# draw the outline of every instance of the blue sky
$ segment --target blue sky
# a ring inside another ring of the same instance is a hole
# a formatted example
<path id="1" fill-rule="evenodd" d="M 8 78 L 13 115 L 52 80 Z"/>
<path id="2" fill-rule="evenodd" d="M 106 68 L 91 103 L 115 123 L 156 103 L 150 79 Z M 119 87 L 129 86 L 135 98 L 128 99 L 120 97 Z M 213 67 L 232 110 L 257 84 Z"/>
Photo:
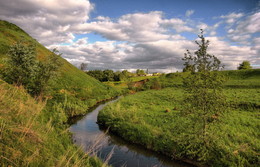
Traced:
<path id="1" fill-rule="evenodd" d="M 191 9 L 196 11 L 193 17 L 200 18 L 210 18 L 233 12 L 250 12 L 256 7 L 258 0 L 227 0 L 223 1 L 219 0 L 164 0 L 133 0 L 129 1 L 119 0 L 91 0 L 91 2 L 95 4 L 95 9 L 91 16 L 96 17 L 102 15 L 111 17 L 116 18 L 122 15 L 130 13 L 143 12 L 145 13 L 151 11 L 164 11 L 168 17 L 178 16 L 184 16 L 186 11 Z"/>
<path id="2" fill-rule="evenodd" d="M 166 18 L 176 17 L 181 18 L 187 18 L 186 12 L 190 10 L 195 11 L 190 17 L 191 20 L 197 20 L 205 22 L 210 25 L 215 24 L 218 19 L 217 17 L 231 13 L 245 13 L 249 14 L 258 8 L 258 0 L 227 0 L 223 1 L 219 0 L 133 0 L 129 1 L 119 0 L 91 0 L 90 2 L 94 3 L 95 7 L 94 11 L 90 14 L 91 18 L 90 21 L 94 19 L 99 16 L 104 16 L 116 19 L 123 15 L 127 14 L 136 13 L 147 13 L 151 11 L 163 11 L 165 19 Z M 93 35 L 89 35 L 91 41 L 102 40 L 101 36 Z M 221 29 L 217 31 L 223 36 L 226 32 Z M 186 33 L 186 35 L 194 38 L 195 34 Z"/>
<path id="3" fill-rule="evenodd" d="M 246 60 L 250 61 L 252 65 L 260 65 L 260 4 L 259 0 L 188 0 L 133 0 L 129 1 L 119 0 L 21 0 L 2 0 L 0 3 L 0 19 L 6 20 L 15 23 L 48 48 L 57 48 L 63 53 L 63 57 L 76 66 L 83 62 L 88 63 L 88 69 L 106 69 L 121 70 L 125 69 L 132 70 L 149 68 L 151 72 L 164 72 L 181 71 L 183 67 L 183 63 L 181 59 L 186 49 L 194 51 L 198 48 L 194 42 L 201 28 L 204 29 L 206 39 L 210 40 L 209 53 L 217 56 L 225 65 L 227 69 L 235 69 L 242 61 Z M 257 68 L 260 66 L 253 66 Z"/>

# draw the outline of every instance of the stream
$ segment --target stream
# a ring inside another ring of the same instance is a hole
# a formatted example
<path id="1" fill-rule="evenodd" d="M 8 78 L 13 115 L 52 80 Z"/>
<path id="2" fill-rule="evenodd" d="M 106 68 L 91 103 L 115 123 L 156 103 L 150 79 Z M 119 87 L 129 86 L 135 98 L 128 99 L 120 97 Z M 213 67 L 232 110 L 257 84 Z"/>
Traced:
<path id="1" fill-rule="evenodd" d="M 105 161 L 110 165 L 114 167 L 119 167 L 123 166 L 132 167 L 190 167 L 192 166 L 178 161 L 172 160 L 167 157 L 152 151 L 150 151 L 137 145 L 130 144 L 118 137 L 112 134 L 106 132 L 105 130 L 101 129 L 97 123 L 97 118 L 99 111 L 103 109 L 106 104 L 113 103 L 119 99 L 116 99 L 99 105 L 92 109 L 89 113 L 84 116 L 74 118 L 70 120 L 71 125 L 70 130 L 72 134 L 72 138 L 75 144 L 81 147 L 87 153 L 96 155 L 104 161 Z"/>

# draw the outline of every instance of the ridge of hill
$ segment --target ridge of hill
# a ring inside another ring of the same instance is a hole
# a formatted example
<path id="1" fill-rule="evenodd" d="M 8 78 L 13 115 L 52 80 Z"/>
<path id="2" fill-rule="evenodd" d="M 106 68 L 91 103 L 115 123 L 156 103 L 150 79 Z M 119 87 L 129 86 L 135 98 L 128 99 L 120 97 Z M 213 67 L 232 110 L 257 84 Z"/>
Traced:
<path id="1" fill-rule="evenodd" d="M 43 95 L 43 101 L 41 98 L 35 99 L 29 95 L 22 86 L 18 87 L 14 85 L 9 84 L 4 81 L 0 72 L 0 162 L 0 166 L 107 166 L 101 160 L 95 157 L 91 157 L 83 152 L 83 151 L 72 143 L 71 136 L 68 130 L 69 125 L 65 123 L 69 117 L 77 115 L 85 114 L 89 108 L 101 101 L 117 96 L 118 92 L 113 88 L 103 84 L 97 80 L 89 76 L 82 71 L 78 69 L 64 59 L 60 57 L 59 58 L 62 63 L 57 75 L 51 79 L 46 90 Z M 52 53 L 19 27 L 9 22 L 0 20 L 0 71 L 5 68 L 9 47 L 22 40 L 29 44 L 35 45 L 37 59 L 44 62 Z"/>
<path id="2" fill-rule="evenodd" d="M 60 58 L 63 65 L 60 67 L 58 76 L 50 81 L 48 85 L 48 91 L 44 93 L 51 98 L 51 103 L 63 103 L 65 111 L 68 116 L 72 116 L 82 114 L 84 114 L 88 108 L 105 99 L 109 99 L 118 95 L 116 89 L 106 85 L 91 77 L 68 62 L 64 59 Z M 41 61 L 45 61 L 43 60 L 52 53 L 23 30 L 14 24 L 10 23 L 6 21 L 0 20 L 0 68 L 5 65 L 5 60 L 9 47 L 14 44 L 18 41 L 25 40 L 25 41 L 35 45 L 36 47 L 37 58 Z"/>

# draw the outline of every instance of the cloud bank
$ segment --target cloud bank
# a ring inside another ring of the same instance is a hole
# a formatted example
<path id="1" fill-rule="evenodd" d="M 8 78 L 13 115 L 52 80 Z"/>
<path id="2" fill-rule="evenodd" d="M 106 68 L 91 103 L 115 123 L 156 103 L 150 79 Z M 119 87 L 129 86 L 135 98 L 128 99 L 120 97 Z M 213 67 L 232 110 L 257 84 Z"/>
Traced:
<path id="1" fill-rule="evenodd" d="M 260 12 L 256 11 L 249 14 L 241 13 L 231 13 L 224 15 L 215 17 L 215 23 L 210 25 L 200 20 L 192 19 L 193 14 L 197 11 L 192 10 L 188 10 L 184 13 L 185 17 L 177 17 L 166 18 L 162 11 L 152 11 L 145 13 L 137 12 L 123 15 L 118 18 L 110 18 L 106 16 L 99 16 L 95 18 L 90 18 L 90 14 L 94 10 L 95 6 L 86 0 L 69 0 L 65 1 L 55 0 L 21 0 L 18 2 L 15 0 L 9 0 L 5 2 L 0 1 L 0 19 L 6 20 L 17 24 L 39 41 L 46 46 L 50 48 L 57 47 L 63 53 L 63 57 L 75 65 L 79 65 L 82 61 L 88 63 L 89 69 L 112 69 L 116 70 L 129 69 L 150 69 L 151 73 L 157 71 L 162 72 L 181 71 L 183 67 L 181 59 L 187 49 L 194 51 L 197 47 L 193 39 L 201 28 L 205 29 L 206 37 L 210 42 L 209 53 L 216 55 L 226 66 L 226 69 L 234 69 L 244 60 L 248 60 L 253 64 L 260 64 L 260 44 L 259 39 L 260 25 Z M 90 42 L 86 36 L 90 33 L 99 35 L 106 39 L 105 41 Z M 219 33 L 221 29 L 225 33 Z"/>

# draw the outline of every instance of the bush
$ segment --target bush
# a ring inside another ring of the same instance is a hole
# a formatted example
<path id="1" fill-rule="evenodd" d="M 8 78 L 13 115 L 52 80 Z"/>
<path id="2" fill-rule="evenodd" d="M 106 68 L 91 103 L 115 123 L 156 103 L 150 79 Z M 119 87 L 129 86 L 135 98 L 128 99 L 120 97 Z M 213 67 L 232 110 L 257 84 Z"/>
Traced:
<path id="1" fill-rule="evenodd" d="M 57 51 L 58 50 L 54 50 L 50 56 L 46 57 L 45 61 L 41 61 L 37 60 L 36 56 L 36 52 L 35 45 L 27 44 L 23 41 L 19 41 L 19 42 L 11 46 L 8 52 L 8 58 L 6 64 L 1 72 L 4 80 L 9 83 L 19 86 L 23 85 L 26 90 L 33 96 L 40 96 L 45 90 L 51 77 L 55 75 L 58 69 L 61 65 L 59 58 L 60 55 L 56 55 Z"/>
<path id="2" fill-rule="evenodd" d="M 252 69 L 252 66 L 251 66 L 249 61 L 244 61 L 240 64 L 239 65 L 238 70 L 243 70 Z"/>

